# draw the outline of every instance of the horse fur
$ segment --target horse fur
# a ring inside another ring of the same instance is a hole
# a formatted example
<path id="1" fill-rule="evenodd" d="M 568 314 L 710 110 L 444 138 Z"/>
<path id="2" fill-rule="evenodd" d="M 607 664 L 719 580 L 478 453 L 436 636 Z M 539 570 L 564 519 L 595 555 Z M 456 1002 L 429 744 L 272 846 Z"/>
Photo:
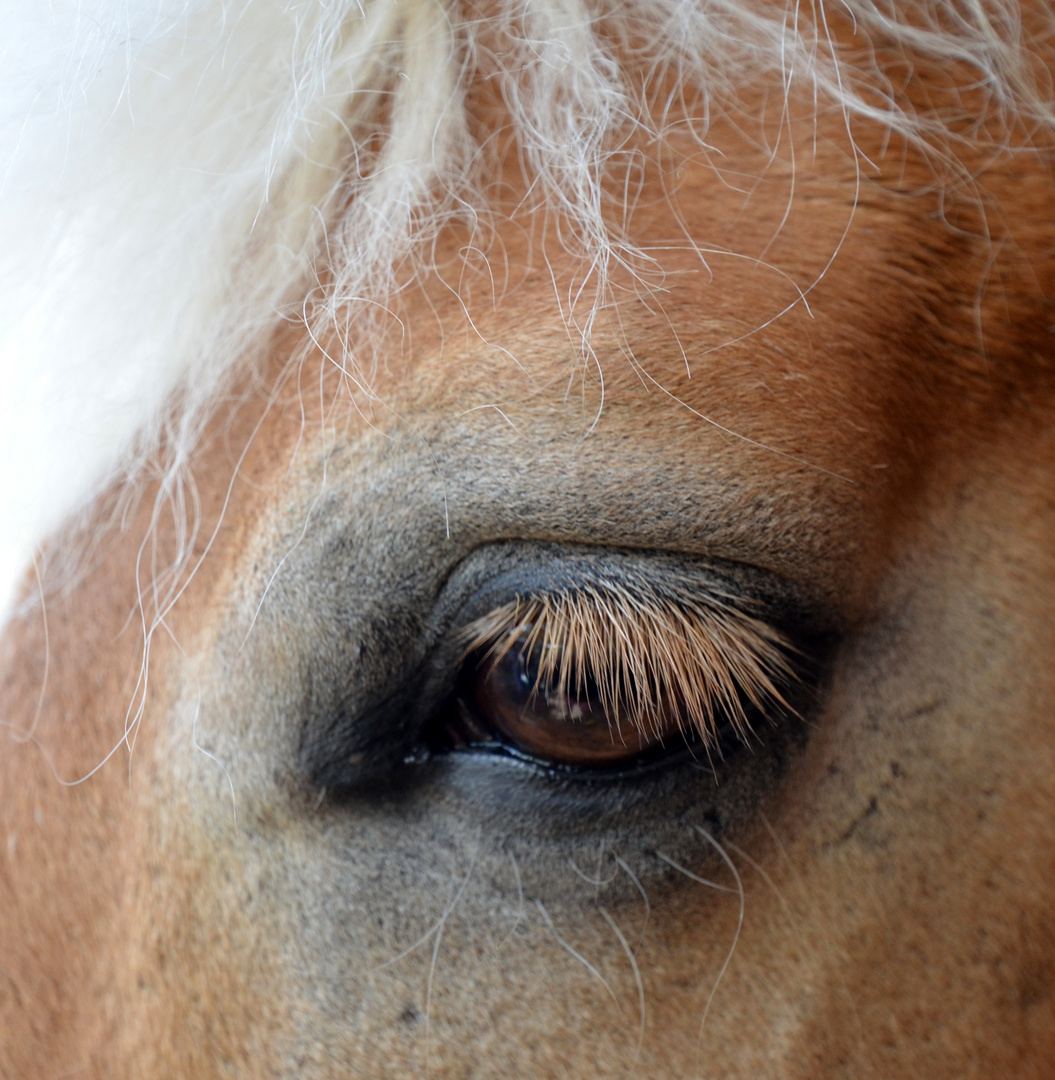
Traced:
<path id="1" fill-rule="evenodd" d="M 736 4 L 443 8 L 414 0 L 402 6 L 51 7 L 19 16 L 34 51 L 13 62 L 0 250 L 8 347 L 5 541 L 12 566 L 34 559 L 37 575 L 0 635 L 0 1074 L 7 1076 L 388 1078 L 473 1076 L 867 1078 L 1048 1076 L 1055 1056 L 1055 947 L 1050 914 L 1055 862 L 1055 569 L 1051 17 L 1048 3 L 754 8 Z M 701 706 L 707 675 L 742 697 L 752 736 L 656 747 Z M 636 717 L 658 716 L 629 759 L 596 725 L 570 754 L 560 716 L 619 713 L 629 697 Z M 475 663 L 531 636 L 543 635 L 533 707 L 516 707 L 529 663 Z M 760 686 L 769 641 L 797 676 Z M 605 777 L 580 770 L 579 752 L 616 761 Z M 588 693 L 572 702 L 555 668 L 569 668 Z"/>
<path id="2" fill-rule="evenodd" d="M 0 119 L 0 367 L 2 374 L 0 609 L 43 537 L 109 485 L 133 478 L 163 445 L 161 498 L 179 505 L 194 500 L 187 464 L 213 401 L 281 319 L 305 317 L 314 337 L 343 343 L 334 361 L 369 392 L 375 357 L 351 346 L 350 327 L 383 311 L 394 291 L 428 267 L 436 230 L 457 218 L 485 253 L 497 208 L 489 182 L 497 133 L 473 123 L 468 97 L 472 85 L 491 79 L 507 105 L 532 206 L 554 217 L 564 243 L 583 257 L 583 280 L 566 313 L 589 355 L 593 313 L 604 300 L 613 266 L 644 277 L 650 261 L 620 229 L 609 180 L 626 172 L 634 138 L 663 140 L 665 131 L 684 127 L 707 149 L 708 119 L 746 86 L 778 77 L 787 94 L 807 87 L 821 107 L 842 109 L 849 138 L 858 119 L 876 121 L 929 148 L 937 183 L 964 182 L 961 148 L 1027 150 L 1055 126 L 1055 99 L 1045 75 L 1055 16 L 1044 6 L 1025 23 L 1012 0 L 962 6 L 941 0 L 896 7 L 859 0 L 842 4 L 854 33 L 837 42 L 823 5 L 636 0 L 632 4 L 554 0 L 458 5 L 433 0 L 349 2 L 98 0 L 25 7 L 6 16 Z M 925 67 L 960 71 L 961 108 L 922 108 L 890 74 Z M 674 84 L 679 98 L 657 103 L 654 94 Z"/>

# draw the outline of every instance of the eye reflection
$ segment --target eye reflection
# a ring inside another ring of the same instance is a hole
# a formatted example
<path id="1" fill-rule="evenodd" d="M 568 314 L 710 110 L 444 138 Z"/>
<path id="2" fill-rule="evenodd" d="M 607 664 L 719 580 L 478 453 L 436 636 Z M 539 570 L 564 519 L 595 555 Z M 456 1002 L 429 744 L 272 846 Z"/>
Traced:
<path id="1" fill-rule="evenodd" d="M 484 718 L 498 740 L 530 756 L 562 764 L 593 767 L 623 762 L 663 747 L 667 738 L 682 738 L 677 716 L 656 717 L 645 727 L 620 716 L 617 709 L 606 707 L 594 679 L 588 675 L 571 680 L 561 678 L 559 670 L 544 663 L 540 647 L 531 648 L 527 640 L 522 639 L 495 661 L 484 658 L 477 664 L 464 703 L 475 717 Z"/>

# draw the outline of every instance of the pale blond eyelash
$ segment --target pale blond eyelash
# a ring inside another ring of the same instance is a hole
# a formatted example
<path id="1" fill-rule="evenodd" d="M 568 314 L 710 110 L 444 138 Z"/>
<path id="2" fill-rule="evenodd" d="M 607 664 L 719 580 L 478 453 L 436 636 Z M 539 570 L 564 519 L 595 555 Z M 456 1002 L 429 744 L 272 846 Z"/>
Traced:
<path id="1" fill-rule="evenodd" d="M 660 737 L 668 726 L 663 721 L 672 702 L 680 714 L 682 729 L 695 728 L 709 750 L 717 745 L 719 718 L 726 720 L 740 739 L 747 742 L 752 730 L 743 699 L 759 710 L 775 706 L 793 712 L 780 688 L 797 680 L 787 656 L 793 649 L 783 634 L 771 625 L 714 596 L 668 598 L 648 589 L 609 585 L 520 596 L 469 624 L 460 632 L 466 656 L 481 649 L 493 666 L 518 645 L 540 657 L 538 683 L 554 684 L 558 694 L 581 693 L 589 678 L 595 684 L 601 707 L 616 724 L 626 721 L 645 737 Z"/>

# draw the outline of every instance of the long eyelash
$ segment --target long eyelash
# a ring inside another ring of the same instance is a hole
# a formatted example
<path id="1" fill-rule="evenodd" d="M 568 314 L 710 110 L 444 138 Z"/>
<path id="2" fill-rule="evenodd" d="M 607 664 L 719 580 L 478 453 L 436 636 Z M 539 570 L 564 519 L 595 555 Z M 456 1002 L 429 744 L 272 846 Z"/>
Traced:
<path id="1" fill-rule="evenodd" d="M 495 665 L 516 646 L 539 658 L 538 686 L 553 687 L 559 694 L 580 696 L 591 682 L 601 706 L 617 726 L 623 719 L 647 737 L 661 736 L 671 706 L 680 714 L 683 730 L 694 726 L 708 748 L 716 745 L 719 718 L 728 721 L 739 738 L 746 742 L 752 732 L 744 701 L 759 710 L 775 705 L 791 710 L 780 688 L 797 680 L 787 656 L 795 650 L 779 630 L 713 595 L 664 597 L 645 585 L 608 584 L 520 597 L 464 627 L 465 656 L 480 650 Z"/>

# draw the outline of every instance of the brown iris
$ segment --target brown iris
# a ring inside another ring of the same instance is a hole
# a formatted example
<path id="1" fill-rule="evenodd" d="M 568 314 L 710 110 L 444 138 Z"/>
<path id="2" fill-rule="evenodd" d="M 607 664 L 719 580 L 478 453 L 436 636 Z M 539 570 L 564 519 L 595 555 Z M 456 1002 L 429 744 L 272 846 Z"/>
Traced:
<path id="1" fill-rule="evenodd" d="M 587 676 L 580 679 L 561 679 L 558 671 L 547 674 L 538 651 L 522 640 L 496 660 L 484 657 L 475 671 L 466 703 L 476 717 L 486 722 L 491 738 L 480 732 L 476 736 L 486 742 L 500 742 L 526 755 L 555 763 L 590 768 L 624 763 L 661 747 L 671 738 L 681 739 L 681 725 L 676 716 L 653 717 L 646 727 L 619 713 L 619 708 L 605 707 L 594 680 Z"/>

